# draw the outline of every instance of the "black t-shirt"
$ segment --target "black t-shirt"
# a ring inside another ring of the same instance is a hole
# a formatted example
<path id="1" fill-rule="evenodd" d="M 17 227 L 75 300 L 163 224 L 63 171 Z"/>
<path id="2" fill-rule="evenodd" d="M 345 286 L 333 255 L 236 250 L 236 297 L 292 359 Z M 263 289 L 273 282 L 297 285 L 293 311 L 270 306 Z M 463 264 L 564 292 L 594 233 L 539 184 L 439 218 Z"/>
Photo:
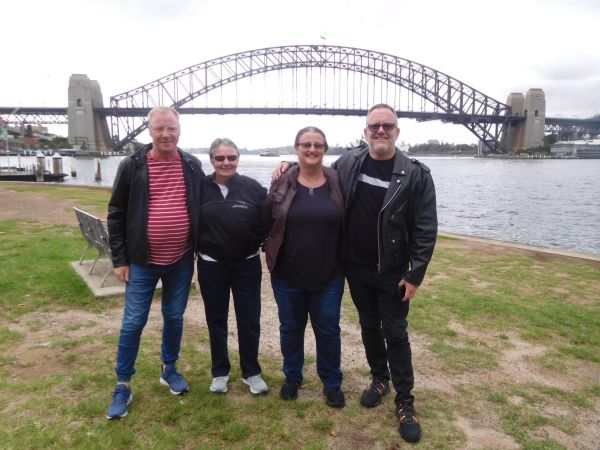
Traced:
<path id="1" fill-rule="evenodd" d="M 322 290 L 335 275 L 342 272 L 340 259 L 343 228 L 343 214 L 331 197 L 329 181 L 322 186 L 314 189 L 308 188 L 298 183 L 296 194 L 289 209 L 286 220 L 284 240 L 280 249 L 274 274 L 281 278 L 290 285 L 297 288 L 315 291 Z"/>
<path id="2" fill-rule="evenodd" d="M 347 220 L 348 236 L 348 259 L 351 264 L 378 265 L 378 246 L 377 229 L 378 215 L 381 208 L 392 177 L 395 158 L 384 160 L 375 160 L 368 154 L 361 167 L 355 193 L 348 210 Z"/>

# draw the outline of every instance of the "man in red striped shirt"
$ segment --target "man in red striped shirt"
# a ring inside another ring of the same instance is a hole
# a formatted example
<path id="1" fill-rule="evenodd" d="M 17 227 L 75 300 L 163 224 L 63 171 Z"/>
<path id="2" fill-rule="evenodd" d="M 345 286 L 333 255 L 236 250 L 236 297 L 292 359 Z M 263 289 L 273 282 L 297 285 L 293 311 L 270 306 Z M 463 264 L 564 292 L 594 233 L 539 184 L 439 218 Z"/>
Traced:
<path id="1" fill-rule="evenodd" d="M 106 417 L 112 419 L 126 416 L 133 397 L 130 382 L 133 375 L 142 331 L 147 321 L 153 296 L 158 280 L 162 280 L 162 305 L 163 323 L 161 384 L 168 386 L 172 394 L 182 394 L 189 390 L 188 384 L 175 367 L 179 354 L 183 328 L 183 317 L 187 303 L 193 270 L 193 259 L 196 248 L 195 236 L 198 229 L 200 182 L 204 175 L 199 159 L 180 150 L 177 146 L 180 134 L 179 114 L 172 108 L 156 107 L 148 114 L 148 127 L 152 142 L 121 161 L 114 183 L 108 213 L 109 238 L 115 274 L 126 286 L 124 313 L 116 360 L 117 382 Z"/>

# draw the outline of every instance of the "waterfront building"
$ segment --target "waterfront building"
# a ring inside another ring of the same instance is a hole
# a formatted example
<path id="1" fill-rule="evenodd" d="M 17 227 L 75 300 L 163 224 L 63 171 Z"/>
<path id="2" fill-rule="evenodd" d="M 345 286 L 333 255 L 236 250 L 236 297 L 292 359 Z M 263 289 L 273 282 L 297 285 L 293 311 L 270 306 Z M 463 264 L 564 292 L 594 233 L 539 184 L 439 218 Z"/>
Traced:
<path id="1" fill-rule="evenodd" d="M 600 139 L 594 139 L 592 140 L 560 141 L 551 146 L 551 153 L 553 157 L 560 158 L 598 159 L 600 159 Z"/>

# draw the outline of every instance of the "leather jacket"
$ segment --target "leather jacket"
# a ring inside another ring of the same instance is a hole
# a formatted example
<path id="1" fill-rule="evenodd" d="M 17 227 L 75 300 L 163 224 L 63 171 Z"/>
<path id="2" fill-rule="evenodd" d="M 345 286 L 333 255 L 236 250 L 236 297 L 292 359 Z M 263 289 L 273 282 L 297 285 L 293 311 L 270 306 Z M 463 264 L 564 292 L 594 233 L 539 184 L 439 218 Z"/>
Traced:
<path id="1" fill-rule="evenodd" d="M 437 236 L 437 220 L 435 187 L 428 167 L 415 159 L 408 158 L 397 149 L 395 159 L 392 178 L 378 217 L 378 271 L 383 272 L 397 268 L 408 269 L 402 278 L 417 286 L 423 281 L 427 267 L 432 256 Z M 364 143 L 357 147 L 350 149 L 331 165 L 338 170 L 347 209 L 352 202 L 362 164 L 368 154 L 368 146 Z M 347 239 L 360 239 L 360 236 L 348 236 Z"/>
<path id="2" fill-rule="evenodd" d="M 271 273 L 276 266 L 277 258 L 280 249 L 285 235 L 285 228 L 288 212 L 297 190 L 297 178 L 299 170 L 299 166 L 297 164 L 290 167 L 280 179 L 273 182 L 269 191 L 264 211 L 265 221 L 273 226 L 268 226 L 270 232 L 264 246 L 268 269 Z M 344 210 L 343 196 L 336 171 L 328 167 L 323 167 L 323 173 L 329 182 L 331 197 L 343 214 Z M 298 245 L 302 245 L 301 241 Z"/>
<path id="3" fill-rule="evenodd" d="M 114 267 L 125 266 L 133 263 L 145 265 L 149 262 L 147 229 L 148 222 L 149 180 L 147 161 L 147 153 L 152 149 L 152 144 L 147 144 L 131 155 L 123 159 L 120 164 L 113 185 L 111 198 L 109 202 L 107 223 L 113 264 Z M 199 215 L 201 180 L 205 175 L 202 169 L 200 161 L 194 156 L 178 149 L 182 164 L 183 172 L 187 193 L 187 203 L 191 221 L 192 246 L 195 252 L 197 247 L 196 239 L 199 227 Z"/>

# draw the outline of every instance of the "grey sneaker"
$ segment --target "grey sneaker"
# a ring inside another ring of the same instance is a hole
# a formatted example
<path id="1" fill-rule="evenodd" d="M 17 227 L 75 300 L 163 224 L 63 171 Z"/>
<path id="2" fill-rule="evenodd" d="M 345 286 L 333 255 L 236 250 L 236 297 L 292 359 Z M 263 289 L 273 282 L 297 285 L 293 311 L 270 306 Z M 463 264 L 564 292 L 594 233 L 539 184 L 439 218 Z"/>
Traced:
<path id="1" fill-rule="evenodd" d="M 247 378 L 243 378 L 242 382 L 249 386 L 251 393 L 255 395 L 263 394 L 267 393 L 268 389 L 267 385 L 262 378 L 260 373 L 258 374 Z"/>
<path id="2" fill-rule="evenodd" d="M 229 378 L 228 374 L 227 376 L 222 376 L 213 378 L 212 382 L 209 388 L 211 392 L 220 393 L 226 393 L 228 389 L 227 390 L 227 385 Z"/>

